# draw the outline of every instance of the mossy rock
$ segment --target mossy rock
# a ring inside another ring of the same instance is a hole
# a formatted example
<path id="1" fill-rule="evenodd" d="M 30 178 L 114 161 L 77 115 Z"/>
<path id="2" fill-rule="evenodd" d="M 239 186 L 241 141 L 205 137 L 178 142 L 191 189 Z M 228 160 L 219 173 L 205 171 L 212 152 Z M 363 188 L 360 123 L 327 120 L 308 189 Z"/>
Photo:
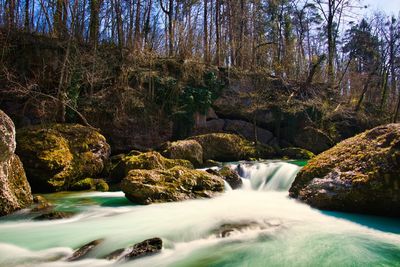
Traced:
<path id="1" fill-rule="evenodd" d="M 150 170 L 157 169 L 163 169 L 161 170 L 169 169 L 176 166 L 181 166 L 189 168 L 193 168 L 193 166 L 189 161 L 181 159 L 170 159 L 163 157 L 160 153 L 152 151 L 150 152 L 142 153 L 138 155 L 126 156 L 122 157 L 120 161 L 112 170 L 110 175 L 112 182 L 118 182 L 122 180 L 131 170 L 140 169 Z"/>
<path id="2" fill-rule="evenodd" d="M 106 181 L 102 179 L 85 178 L 85 179 L 79 181 L 75 183 L 71 186 L 71 190 L 81 191 L 83 190 L 87 190 L 87 191 L 91 190 L 105 192 L 109 191 L 109 187 Z"/>
<path id="3" fill-rule="evenodd" d="M 313 158 L 298 174 L 290 190 L 290 196 L 297 198 L 315 207 L 323 209 L 393 216 L 400 216 L 400 124 L 387 124 L 370 130 L 341 142 L 334 147 Z"/>
<path id="4" fill-rule="evenodd" d="M 290 148 L 285 148 L 280 150 L 280 156 L 286 159 L 290 159 L 307 160 L 311 159 L 316 156 L 314 154 L 314 153 L 305 149 L 294 147 L 288 147 Z"/>
<path id="5" fill-rule="evenodd" d="M 177 166 L 170 169 L 164 170 L 149 170 L 139 169 L 130 171 L 127 176 L 123 179 L 121 186 L 122 190 L 128 199 L 135 203 L 142 204 L 147 204 L 164 202 L 183 201 L 181 200 L 200 198 L 209 198 L 219 192 L 223 192 L 224 188 L 224 183 L 222 178 L 218 176 L 210 174 L 204 171 L 190 169 L 181 166 Z"/>
<path id="6" fill-rule="evenodd" d="M 210 133 L 212 134 L 207 134 L 195 136 L 190 138 L 192 140 L 196 140 L 202 146 L 203 150 L 203 161 L 211 160 L 222 161 L 232 161 L 248 159 L 261 157 L 265 158 L 269 157 L 274 153 L 274 149 L 270 147 L 264 145 L 256 148 L 253 143 L 235 134 L 217 133 Z"/>
<path id="7" fill-rule="evenodd" d="M 174 142 L 170 142 L 166 144 L 166 148 L 161 153 L 166 157 L 172 159 L 184 159 L 189 161 L 195 166 L 199 166 L 203 164 L 203 149 L 201 145 L 195 140 L 182 140 Z"/>
<path id="8" fill-rule="evenodd" d="M 17 139 L 18 147 L 17 152 L 24 164 L 27 174 L 28 179 L 34 192 L 51 192 L 71 189 L 71 185 L 87 177 L 95 177 L 102 172 L 110 154 L 110 147 L 103 136 L 95 130 L 91 128 L 76 124 L 53 124 L 45 126 L 36 126 L 22 129 L 17 132 Z"/>

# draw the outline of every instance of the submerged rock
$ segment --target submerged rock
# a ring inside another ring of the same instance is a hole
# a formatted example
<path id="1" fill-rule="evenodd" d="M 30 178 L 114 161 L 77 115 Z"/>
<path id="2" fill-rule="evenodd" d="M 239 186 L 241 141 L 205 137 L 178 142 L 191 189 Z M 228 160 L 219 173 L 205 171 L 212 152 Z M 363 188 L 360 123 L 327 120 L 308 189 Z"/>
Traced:
<path id="1" fill-rule="evenodd" d="M 38 195 L 33 198 L 34 206 L 32 209 L 33 212 L 44 211 L 49 210 L 53 208 L 53 205 L 44 197 L 40 195 Z"/>
<path id="2" fill-rule="evenodd" d="M 210 197 L 216 193 L 224 191 L 224 183 L 222 178 L 208 173 L 204 171 L 189 169 L 181 166 L 177 166 L 170 169 L 164 170 L 156 169 L 158 170 L 131 170 L 128 174 L 122 181 L 121 186 L 122 190 L 128 199 L 135 203 L 142 204 L 149 204 L 159 202 L 166 202 L 179 201 L 187 199 Z"/>
<path id="3" fill-rule="evenodd" d="M 173 159 L 182 159 L 190 161 L 193 165 L 198 166 L 203 165 L 203 149 L 201 145 L 197 141 L 193 140 L 182 140 L 174 142 L 167 143 L 166 147 L 163 151 L 162 154 L 168 158 Z"/>
<path id="4" fill-rule="evenodd" d="M 261 157 L 267 158 L 272 156 L 276 153 L 272 147 L 262 146 L 256 148 L 251 142 L 239 136 L 234 134 L 216 133 L 211 134 L 207 134 L 195 136 L 189 139 L 196 140 L 202 146 L 203 150 L 203 160 L 232 161 Z"/>
<path id="5" fill-rule="evenodd" d="M 38 126 L 26 128 L 19 131 L 17 135 L 18 146 L 17 153 L 21 158 L 24 164 L 30 184 L 35 192 L 51 192 L 55 191 L 68 190 L 72 184 L 88 177 L 94 177 L 101 173 L 110 154 L 110 147 L 107 143 L 105 138 L 99 133 L 91 128 L 75 124 L 54 124 L 47 126 Z"/>
<path id="6" fill-rule="evenodd" d="M 147 152 L 145 153 L 123 156 L 119 163 L 115 166 L 111 172 L 110 176 L 114 182 L 118 182 L 130 172 L 128 171 L 139 169 L 151 170 L 156 169 L 160 169 L 164 170 L 172 168 L 176 166 L 183 166 L 187 168 L 193 168 L 193 165 L 189 161 L 181 159 L 170 159 L 163 157 L 160 153 L 156 152 Z"/>
<path id="7" fill-rule="evenodd" d="M 67 259 L 67 261 L 75 261 L 83 259 L 92 251 L 101 244 L 103 243 L 104 239 L 98 239 L 84 245 L 75 251 L 72 256 Z"/>
<path id="8" fill-rule="evenodd" d="M 132 260 L 143 257 L 152 255 L 161 251 L 162 247 L 162 240 L 159 238 L 152 238 L 143 241 L 125 249 L 118 249 L 105 256 L 105 259 L 112 260 L 117 260 L 115 259 L 124 260 Z"/>
<path id="9" fill-rule="evenodd" d="M 314 153 L 305 149 L 294 147 L 288 147 L 290 148 L 285 148 L 280 150 L 280 153 L 279 153 L 281 157 L 290 159 L 307 160 L 312 158 L 315 157 Z"/>
<path id="10" fill-rule="evenodd" d="M 71 218 L 75 214 L 72 212 L 52 211 L 51 211 L 46 213 L 45 213 L 34 218 L 34 220 L 54 220 Z"/>
<path id="11" fill-rule="evenodd" d="M 323 209 L 373 214 L 379 215 L 400 216 L 400 124 L 389 124 L 372 129 L 340 143 L 331 149 L 313 158 L 298 174 L 290 190 L 290 195 L 315 207 Z"/>
<path id="12" fill-rule="evenodd" d="M 240 188 L 243 184 L 243 182 L 238 173 L 230 168 L 226 166 L 225 166 L 219 170 L 218 173 L 230 186 L 233 190 Z"/>
<path id="13" fill-rule="evenodd" d="M 231 236 L 234 232 L 242 232 L 248 230 L 260 229 L 264 229 L 267 227 L 264 225 L 262 225 L 256 222 L 251 221 L 249 222 L 233 223 L 229 223 L 223 224 L 217 229 L 213 231 L 216 236 L 220 238 L 223 238 Z"/>
<path id="14" fill-rule="evenodd" d="M 14 154 L 16 146 L 15 135 L 15 128 L 12 121 L 4 112 L 0 110 L 0 216 L 6 215 L 23 208 L 30 206 L 32 203 L 32 198 L 31 189 L 25 174 L 22 163 L 17 155 Z"/>

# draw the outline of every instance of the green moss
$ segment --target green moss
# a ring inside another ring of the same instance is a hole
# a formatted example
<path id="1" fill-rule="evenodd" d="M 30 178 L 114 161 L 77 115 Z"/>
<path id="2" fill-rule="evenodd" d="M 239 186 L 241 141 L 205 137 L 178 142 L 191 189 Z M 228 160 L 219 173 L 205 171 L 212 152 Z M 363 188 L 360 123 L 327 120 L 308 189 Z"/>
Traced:
<path id="1" fill-rule="evenodd" d="M 111 172 L 111 178 L 115 181 L 119 181 L 128 174 L 129 170 L 142 169 L 150 170 L 155 169 L 168 169 L 172 168 L 176 166 L 182 166 L 191 169 L 194 167 L 189 161 L 181 159 L 170 159 L 163 157 L 160 153 L 156 152 L 146 152 L 138 155 L 128 156 L 122 157 L 121 161 L 115 166 Z"/>
<path id="2" fill-rule="evenodd" d="M 189 138 L 198 141 L 203 149 L 203 160 L 231 161 L 254 158 L 267 158 L 275 153 L 273 148 L 265 145 L 256 147 L 253 143 L 235 134 L 219 133 L 210 133 L 212 134 L 207 134 L 196 136 Z"/>
<path id="3" fill-rule="evenodd" d="M 135 203 L 144 204 L 148 204 L 158 202 L 162 202 L 179 201 L 187 199 L 196 198 L 209 197 L 218 192 L 222 192 L 224 189 L 224 183 L 222 178 L 208 173 L 204 171 L 190 169 L 180 166 L 176 166 L 172 168 L 164 170 L 131 170 L 121 183 L 121 187 L 128 199 Z"/>
<path id="4" fill-rule="evenodd" d="M 18 146 L 17 153 L 20 155 L 26 169 L 28 178 L 35 192 L 55 191 L 66 190 L 75 182 L 87 177 L 94 177 L 100 173 L 104 169 L 104 164 L 110 153 L 110 148 L 105 139 L 100 133 L 91 128 L 76 124 L 50 124 L 52 125 L 36 126 L 22 129 L 17 132 L 17 140 Z"/>
<path id="5" fill-rule="evenodd" d="M 285 148 L 280 151 L 280 156 L 286 159 L 291 159 L 306 160 L 311 159 L 316 156 L 314 154 L 314 153 L 305 149 L 293 147 L 289 147 L 291 148 Z"/>
<path id="6" fill-rule="evenodd" d="M 81 191 L 86 190 L 93 190 L 105 192 L 109 190 L 109 187 L 107 183 L 102 179 L 85 178 L 85 179 L 79 181 L 75 183 L 71 186 L 71 190 Z"/>

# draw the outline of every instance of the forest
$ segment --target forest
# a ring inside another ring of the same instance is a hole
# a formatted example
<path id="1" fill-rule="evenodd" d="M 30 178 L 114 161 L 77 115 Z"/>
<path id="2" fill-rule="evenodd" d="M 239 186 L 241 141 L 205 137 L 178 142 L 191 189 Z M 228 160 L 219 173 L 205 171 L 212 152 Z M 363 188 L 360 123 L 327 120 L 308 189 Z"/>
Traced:
<path id="1" fill-rule="evenodd" d="M 367 0 L 0 0 L 0 266 L 30 267 L 193 266 L 217 267 L 240 266 L 400 266 L 400 4 L 380 0 L 380 7 L 396 7 L 390 12 L 370 7 Z"/>

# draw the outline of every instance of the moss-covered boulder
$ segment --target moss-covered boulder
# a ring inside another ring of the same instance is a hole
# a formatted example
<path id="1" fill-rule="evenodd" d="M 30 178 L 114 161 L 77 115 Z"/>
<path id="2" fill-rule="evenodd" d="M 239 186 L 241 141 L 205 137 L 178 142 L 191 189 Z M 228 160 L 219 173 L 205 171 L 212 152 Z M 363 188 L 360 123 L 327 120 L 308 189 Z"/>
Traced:
<path id="1" fill-rule="evenodd" d="M 290 196 L 305 202 L 314 207 L 323 209 L 393 216 L 400 216 L 400 124 L 390 124 L 372 129 L 340 143 L 309 161 L 307 165 L 299 172 L 290 190 Z"/>
<path id="2" fill-rule="evenodd" d="M 162 154 L 166 157 L 172 159 L 184 159 L 189 161 L 195 166 L 199 166 L 203 164 L 203 149 L 201 145 L 195 140 L 182 140 L 174 142 L 169 142 L 165 145 L 165 149 L 163 149 Z"/>
<path id="3" fill-rule="evenodd" d="M 45 126 L 37 126 L 21 129 L 17 134 L 17 139 L 18 145 L 17 152 L 24 164 L 29 182 L 34 192 L 50 192 L 70 189 L 71 185 L 87 177 L 95 177 L 101 173 L 110 155 L 110 147 L 107 143 L 105 137 L 95 130 L 91 128 L 76 124 L 53 124 Z"/>
<path id="4" fill-rule="evenodd" d="M 165 170 L 143 170 L 132 170 L 123 180 L 121 184 L 122 191 L 123 191 L 128 199 L 135 203 L 142 204 L 149 204 L 154 203 L 180 201 L 188 199 L 203 198 L 208 198 L 224 190 L 224 183 L 222 178 L 208 173 L 204 171 L 190 169 L 180 166 Z"/>
<path id="5" fill-rule="evenodd" d="M 2 111 L 0 109 L 0 216 L 6 215 L 23 208 L 30 206 L 32 203 L 32 199 L 31 189 L 26 177 L 22 163 L 19 158 L 14 153 L 16 145 L 15 136 L 15 129 L 14 124 L 10 118 Z"/>
<path id="6" fill-rule="evenodd" d="M 287 148 L 281 149 L 279 153 L 281 157 L 288 159 L 300 159 L 307 160 L 312 158 L 315 157 L 314 153 L 305 149 L 294 147 L 291 147 Z"/>
<path id="7" fill-rule="evenodd" d="M 190 138 L 192 140 L 196 140 L 202 146 L 203 150 L 203 160 L 232 161 L 261 157 L 266 158 L 273 156 L 274 152 L 273 148 L 266 146 L 260 146 L 260 149 L 256 148 L 253 143 L 235 134 L 217 133 L 210 133 L 212 134 L 207 134 L 195 136 Z"/>
<path id="8" fill-rule="evenodd" d="M 193 168 L 193 165 L 188 160 L 178 159 L 170 159 L 163 157 L 160 153 L 152 151 L 153 152 L 148 152 L 139 154 L 133 153 L 133 155 L 122 156 L 120 160 L 113 168 L 110 175 L 113 182 L 118 182 L 122 180 L 131 170 L 140 169 L 151 170 L 155 169 L 159 169 L 164 170 L 172 168 L 176 166 L 181 166 L 189 168 Z"/>

